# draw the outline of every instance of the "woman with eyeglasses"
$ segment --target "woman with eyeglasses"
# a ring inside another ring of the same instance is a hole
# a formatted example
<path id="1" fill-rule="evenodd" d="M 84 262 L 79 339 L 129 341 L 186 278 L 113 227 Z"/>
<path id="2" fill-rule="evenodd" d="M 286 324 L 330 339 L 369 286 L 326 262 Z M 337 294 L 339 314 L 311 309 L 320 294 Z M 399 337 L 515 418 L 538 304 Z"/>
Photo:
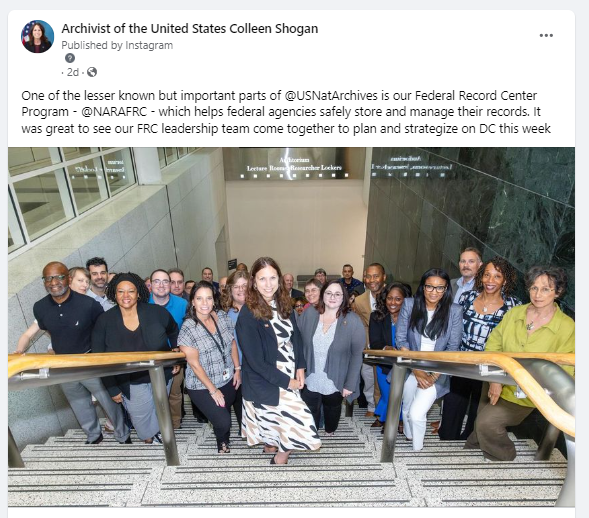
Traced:
<path id="1" fill-rule="evenodd" d="M 463 308 L 463 329 L 460 350 L 464 352 L 475 351 L 484 351 L 486 342 L 490 334 L 510 309 L 521 304 L 520 300 L 511 294 L 516 289 L 517 276 L 516 271 L 511 264 L 502 257 L 497 256 L 482 264 L 474 278 L 474 290 L 463 292 L 458 302 Z M 452 375 L 450 383 L 450 392 L 444 397 L 442 422 L 438 432 L 441 440 L 466 440 L 473 430 L 478 408 L 483 382 Z M 463 421 L 468 412 L 467 424 L 462 432 Z"/>
<path id="2" fill-rule="evenodd" d="M 302 396 L 313 415 L 316 427 L 319 428 L 321 409 L 323 409 L 326 436 L 333 436 L 339 424 L 343 397 L 351 401 L 360 394 L 359 385 L 362 354 L 366 340 L 364 327 L 359 317 L 351 311 L 348 293 L 337 279 L 326 283 L 321 290 L 317 307 L 310 307 L 304 312 L 299 320 L 299 327 L 303 341 L 304 356 L 307 364 L 306 383 Z"/>
<path id="3" fill-rule="evenodd" d="M 305 285 L 304 292 L 305 298 L 309 301 L 305 304 L 304 309 L 306 309 L 311 306 L 316 307 L 319 301 L 322 285 L 320 281 L 314 277 L 314 278 L 309 279 Z"/>
<path id="4" fill-rule="evenodd" d="M 221 307 L 231 319 L 234 329 L 241 310 L 245 303 L 249 274 L 246 270 L 240 270 L 238 269 L 229 276 L 227 280 L 226 288 L 221 297 Z M 242 406 L 242 391 L 240 385 L 236 391 L 235 400 L 233 404 L 233 408 L 239 428 L 239 434 L 241 434 Z M 240 365 L 242 361 L 242 354 L 235 330 L 234 331 L 234 337 L 237 347 Z"/>
<path id="5" fill-rule="evenodd" d="M 529 293 L 530 303 L 518 306 L 507 312 L 501 322 L 492 332 L 487 340 L 485 351 L 492 352 L 575 353 L 575 322 L 561 311 L 556 301 L 564 295 L 567 285 L 566 272 L 561 268 L 550 266 L 546 267 L 534 266 L 526 273 L 525 284 Z M 510 461 L 516 457 L 515 446 L 508 436 L 506 427 L 519 425 L 534 409 L 534 405 L 518 387 L 494 383 L 490 383 L 488 392 L 489 402 L 481 401 L 474 428 L 465 445 L 464 449 L 481 449 L 485 458 L 492 461 Z M 574 366 L 561 366 L 564 370 L 574 376 Z"/>
<path id="6" fill-rule="evenodd" d="M 397 322 L 396 347 L 401 350 L 437 352 L 442 351 L 458 351 L 462 332 L 462 306 L 452 303 L 452 293 L 449 276 L 443 269 L 433 268 L 423 274 L 414 297 L 405 299 Z M 436 399 L 445 395 L 449 390 L 449 376 L 417 369 L 412 369 L 404 384 L 403 399 L 404 425 L 404 434 L 408 440 L 412 440 L 414 452 L 423 449 L 427 418 L 427 413 Z"/>

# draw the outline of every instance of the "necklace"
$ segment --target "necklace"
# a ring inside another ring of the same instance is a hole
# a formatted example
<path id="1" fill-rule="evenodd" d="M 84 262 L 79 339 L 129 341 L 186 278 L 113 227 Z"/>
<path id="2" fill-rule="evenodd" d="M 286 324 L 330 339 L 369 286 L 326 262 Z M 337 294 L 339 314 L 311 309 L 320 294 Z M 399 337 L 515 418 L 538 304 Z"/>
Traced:
<path id="1" fill-rule="evenodd" d="M 481 295 L 481 302 L 483 305 L 483 312 L 486 313 L 489 311 L 489 307 L 492 306 L 498 305 L 498 302 L 488 302 L 488 303 L 484 300 L 483 299 Z"/>
<path id="2" fill-rule="evenodd" d="M 529 324 L 526 325 L 526 330 L 529 331 L 533 330 L 535 328 L 536 324 L 540 324 L 541 323 L 548 318 L 550 318 L 554 315 L 554 311 L 546 315 L 539 318 L 537 318 L 537 323 L 533 320 L 531 320 Z M 530 317 L 531 319 L 531 314 Z"/>

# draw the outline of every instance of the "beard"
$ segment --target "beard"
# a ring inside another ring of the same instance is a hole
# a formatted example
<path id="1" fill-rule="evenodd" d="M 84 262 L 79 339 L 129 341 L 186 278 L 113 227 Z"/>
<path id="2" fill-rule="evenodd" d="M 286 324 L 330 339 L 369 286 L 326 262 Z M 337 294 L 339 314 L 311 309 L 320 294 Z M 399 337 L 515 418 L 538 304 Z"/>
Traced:
<path id="1" fill-rule="evenodd" d="M 52 291 L 51 289 L 52 288 L 47 286 L 45 289 L 46 289 L 47 293 L 54 297 L 60 297 L 64 295 L 67 291 L 69 286 L 65 285 L 67 286 L 62 286 L 60 290 L 56 291 Z"/>

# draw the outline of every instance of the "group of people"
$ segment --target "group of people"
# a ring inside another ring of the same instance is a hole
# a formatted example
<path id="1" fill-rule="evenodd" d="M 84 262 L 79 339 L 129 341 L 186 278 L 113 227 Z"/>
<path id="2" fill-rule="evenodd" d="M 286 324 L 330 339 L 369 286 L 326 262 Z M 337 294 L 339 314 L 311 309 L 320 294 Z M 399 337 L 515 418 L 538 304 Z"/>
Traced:
<path id="1" fill-rule="evenodd" d="M 515 269 L 501 256 L 484 262 L 479 251 L 469 247 L 460 255 L 460 278 L 451 280 L 443 269 L 433 268 L 424 273 L 414 294 L 410 285 L 402 282 L 387 283 L 383 266 L 375 262 L 365 269 L 362 280 L 355 279 L 352 265 L 344 265 L 341 278 L 330 280 L 320 267 L 301 292 L 295 289 L 293 274 L 284 273 L 271 257 L 260 257 L 249 268 L 241 262 L 231 275 L 214 282 L 212 269 L 204 268 L 201 281 L 185 281 L 181 269 L 157 269 L 145 280 L 130 272 L 109 276 L 105 259 L 92 257 L 85 266 L 69 270 L 61 263 L 48 263 L 42 277 L 48 295 L 34 305 L 35 322 L 20 339 L 16 352 L 24 352 L 31 338 L 41 329 L 50 332 L 53 351 L 57 354 L 181 350 L 186 357 L 186 372 L 178 366 L 165 370 L 174 428 L 181 427 L 183 393 L 185 389 L 198 413 L 212 424 L 219 454 L 230 453 L 231 407 L 249 446 L 261 445 L 273 464 L 286 464 L 292 450 L 316 450 L 321 447 L 320 428 L 329 437 L 337 432 L 343 400 L 365 399 L 368 416 L 377 416 L 372 426 L 382 427 L 386 419 L 392 370 L 384 364 L 375 368 L 362 362 L 364 348 L 424 351 L 497 351 L 574 352 L 574 322 L 554 303 L 566 291 L 566 276 L 560 268 L 531 268 L 525 278 L 531 301 L 524 306 L 513 294 L 517 282 Z M 467 448 L 480 448 L 489 460 L 512 460 L 516 454 L 505 428 L 520 423 L 534 408 L 519 388 L 492 383 L 485 389 L 481 382 L 413 369 L 404 382 L 402 413 L 399 429 L 418 451 L 423 448 L 427 414 L 436 399 L 443 399 L 440 439 L 465 439 Z M 145 443 L 162 443 L 149 378 L 146 371 L 63 384 L 64 392 L 90 443 L 97 444 L 103 437 L 91 396 L 104 408 L 119 443 L 130 443 L 129 425 Z"/>

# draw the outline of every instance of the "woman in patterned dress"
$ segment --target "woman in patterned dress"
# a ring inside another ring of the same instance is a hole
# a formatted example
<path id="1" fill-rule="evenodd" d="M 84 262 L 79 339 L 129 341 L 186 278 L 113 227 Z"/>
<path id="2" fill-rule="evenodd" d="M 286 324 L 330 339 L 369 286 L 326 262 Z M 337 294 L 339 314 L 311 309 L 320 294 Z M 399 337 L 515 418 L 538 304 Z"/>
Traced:
<path id="1" fill-rule="evenodd" d="M 316 450 L 322 445 L 311 413 L 299 394 L 305 383 L 305 361 L 302 348 L 302 341 L 296 322 L 289 295 L 284 284 L 279 266 L 270 257 L 261 257 L 252 265 L 246 298 L 246 304 L 241 310 L 236 326 L 236 332 L 243 355 L 242 371 L 243 379 L 242 391 L 243 401 L 242 433 L 250 446 L 263 443 L 265 453 L 275 453 L 270 464 L 287 464 L 290 452 L 295 449 Z"/>
<path id="2" fill-rule="evenodd" d="M 517 297 L 511 296 L 516 287 L 516 271 L 510 263 L 498 255 L 482 265 L 475 276 L 474 290 L 464 292 L 458 302 L 463 308 L 463 329 L 460 351 L 484 351 L 487 339 L 492 331 L 501 321 L 507 311 L 522 303 Z M 466 440 L 473 431 L 483 384 L 482 381 L 452 376 L 450 384 L 450 392 L 444 397 L 441 426 L 438 433 L 441 440 Z M 464 417 L 468 412 L 468 417 L 464 432 L 462 428 Z"/>

